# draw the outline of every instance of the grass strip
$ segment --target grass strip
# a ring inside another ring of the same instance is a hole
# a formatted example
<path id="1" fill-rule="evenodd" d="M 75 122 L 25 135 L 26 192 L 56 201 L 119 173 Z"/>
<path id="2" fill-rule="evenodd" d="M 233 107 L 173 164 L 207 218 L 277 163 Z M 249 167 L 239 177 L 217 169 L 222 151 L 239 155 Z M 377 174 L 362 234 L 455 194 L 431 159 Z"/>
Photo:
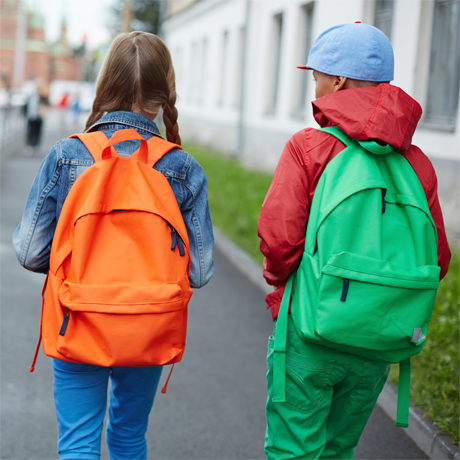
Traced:
<path id="1" fill-rule="evenodd" d="M 422 352 L 411 359 L 412 370 L 411 383 L 411 399 L 419 407 L 442 429 L 451 436 L 456 443 L 460 443 L 460 380 L 459 376 L 460 362 L 459 358 L 460 328 L 459 316 L 460 312 L 460 258 L 458 253 L 454 251 L 448 274 L 445 278 L 441 281 L 428 330 L 427 339 Z M 393 365 L 389 378 L 396 383 L 398 379 L 398 365 Z"/>
<path id="2" fill-rule="evenodd" d="M 257 222 L 262 204 L 272 179 L 272 174 L 250 170 L 242 166 L 235 158 L 214 153 L 210 150 L 184 142 L 183 149 L 193 155 L 203 168 L 208 180 L 209 193 L 208 197 L 213 225 L 217 226 L 226 236 L 236 243 L 256 261 L 262 263 L 263 257 L 259 249 L 260 240 L 257 235 Z"/>
<path id="3" fill-rule="evenodd" d="M 453 256 L 448 274 L 440 285 L 427 335 L 428 338 L 420 354 L 412 358 L 411 397 L 415 404 L 424 410 L 431 419 L 458 443 L 460 440 L 459 427 L 460 416 L 459 391 L 460 384 L 459 375 L 460 364 L 459 360 L 460 328 L 459 320 L 460 308 L 460 294 L 459 290 L 460 272 L 460 257 L 454 250 Z M 263 258 L 259 250 L 259 239 L 257 235 L 257 222 L 261 206 L 272 179 L 272 175 L 264 172 L 248 170 L 234 158 L 214 153 L 210 150 L 187 143 L 183 148 L 193 155 L 202 166 L 208 178 L 209 190 L 209 202 L 213 223 L 224 233 L 257 261 L 262 264 Z M 397 382 L 398 369 L 394 365 L 390 374 L 390 379 Z"/>

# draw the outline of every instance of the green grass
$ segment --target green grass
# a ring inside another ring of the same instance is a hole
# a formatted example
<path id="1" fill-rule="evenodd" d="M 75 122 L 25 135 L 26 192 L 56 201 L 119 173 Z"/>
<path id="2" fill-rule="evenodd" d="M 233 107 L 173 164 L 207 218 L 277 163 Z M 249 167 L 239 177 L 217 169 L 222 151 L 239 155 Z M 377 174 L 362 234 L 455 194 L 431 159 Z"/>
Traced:
<path id="1" fill-rule="evenodd" d="M 441 282 L 428 332 L 428 338 L 421 353 L 412 359 L 411 398 L 439 427 L 447 432 L 456 442 L 460 442 L 459 427 L 459 416 L 460 412 L 459 401 L 459 353 L 460 331 L 459 319 L 460 309 L 460 259 L 458 253 L 454 252 L 449 271 L 445 279 Z M 184 149 L 193 155 L 202 166 L 207 176 L 209 185 L 209 201 L 213 223 L 217 227 L 257 261 L 262 263 L 263 258 L 259 250 L 259 239 L 257 235 L 257 222 L 261 206 L 272 179 L 272 175 L 266 173 L 248 170 L 240 165 L 236 159 L 220 155 L 206 149 L 185 143 Z M 393 366 L 390 377 L 393 381 L 397 381 L 397 367 Z"/>
<path id="2" fill-rule="evenodd" d="M 448 273 L 440 285 L 428 331 L 426 342 L 421 353 L 411 359 L 412 368 L 411 389 L 411 397 L 415 404 L 424 410 L 427 414 L 440 428 L 444 430 L 458 443 L 460 439 L 460 397 L 459 390 L 460 384 L 459 373 L 460 369 L 459 354 L 460 330 L 459 318 L 460 310 L 460 259 L 459 254 L 453 251 L 453 256 Z M 390 377 L 392 381 L 397 382 L 397 366 L 392 366 Z"/>
<path id="3" fill-rule="evenodd" d="M 259 250 L 260 240 L 257 235 L 257 222 L 263 201 L 272 179 L 272 175 L 267 173 L 249 170 L 245 168 L 234 158 L 217 154 L 209 150 L 185 142 L 183 148 L 199 162 L 205 171 L 208 180 L 209 194 L 209 203 L 213 225 L 217 226 L 225 235 L 235 242 L 258 262 L 262 263 L 263 257 Z"/>

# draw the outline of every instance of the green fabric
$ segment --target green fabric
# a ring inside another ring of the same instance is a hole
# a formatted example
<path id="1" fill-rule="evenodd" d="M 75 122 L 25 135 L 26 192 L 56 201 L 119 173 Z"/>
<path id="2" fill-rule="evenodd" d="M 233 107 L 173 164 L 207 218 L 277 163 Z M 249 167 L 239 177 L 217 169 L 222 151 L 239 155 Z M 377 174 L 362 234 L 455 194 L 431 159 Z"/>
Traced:
<path id="1" fill-rule="evenodd" d="M 402 361 L 399 364 L 400 369 L 399 374 L 398 393 L 396 425 L 399 427 L 409 427 L 409 415 L 410 393 L 410 385 L 411 367 L 410 358 L 407 359 Z"/>
<path id="2" fill-rule="evenodd" d="M 275 344 L 274 349 L 274 355 L 273 359 L 274 361 L 275 383 L 273 393 L 273 402 L 285 402 L 285 379 L 282 377 L 285 375 L 286 353 L 286 347 L 287 327 L 288 317 L 287 313 L 289 309 L 290 296 L 284 296 L 282 302 L 281 308 L 284 314 L 278 317 L 277 323 L 278 325 L 278 339 Z M 295 274 L 294 272 L 289 278 L 286 286 L 286 290 L 292 291 L 292 285 Z"/>
<path id="3" fill-rule="evenodd" d="M 347 147 L 328 164 L 317 186 L 311 208 L 306 236 L 305 248 L 301 263 L 295 274 L 291 276 L 285 291 L 278 318 L 279 328 L 286 326 L 291 295 L 291 315 L 298 333 L 304 340 L 346 352 L 391 363 L 406 362 L 401 367 L 401 376 L 404 382 L 400 387 L 400 397 L 397 424 L 403 426 L 407 424 L 410 378 L 407 360 L 421 351 L 425 339 L 412 341 L 412 337 L 426 336 L 438 285 L 440 269 L 437 264 L 437 231 L 430 214 L 424 191 L 414 171 L 405 158 L 390 146 L 371 141 L 356 141 L 336 127 L 322 129 L 343 142 Z M 285 341 L 285 334 L 279 332 L 275 343 L 274 398 L 282 402 L 285 391 L 283 364 L 277 369 L 286 347 L 277 342 Z"/>
<path id="4" fill-rule="evenodd" d="M 353 449 L 358 443 L 362 431 L 368 420 L 378 396 L 386 381 L 390 365 L 381 361 L 372 361 L 366 358 L 338 351 L 305 341 L 298 336 L 289 316 L 287 327 L 286 366 L 286 400 L 282 403 L 273 403 L 274 381 L 274 342 L 281 330 L 278 318 L 274 334 L 269 341 L 267 360 L 268 371 L 267 376 L 268 397 L 266 410 L 267 424 L 265 447 L 267 458 L 272 459 L 300 458 L 305 459 L 353 459 Z"/>

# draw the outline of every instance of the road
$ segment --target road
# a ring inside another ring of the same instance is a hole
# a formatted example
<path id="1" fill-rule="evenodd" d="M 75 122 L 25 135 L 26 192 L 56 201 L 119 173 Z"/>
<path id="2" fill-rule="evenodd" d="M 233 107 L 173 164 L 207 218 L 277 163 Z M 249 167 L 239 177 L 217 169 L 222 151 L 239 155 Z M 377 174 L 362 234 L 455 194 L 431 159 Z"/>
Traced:
<path id="1" fill-rule="evenodd" d="M 264 409 L 266 396 L 265 381 L 266 365 L 265 360 L 267 340 L 272 328 L 270 314 L 264 310 L 264 294 L 246 279 L 217 249 L 215 255 L 216 271 L 209 285 L 195 292 L 190 304 L 188 342 L 183 361 L 175 367 L 166 395 L 158 393 L 150 419 L 148 434 L 149 458 L 164 459 L 263 459 L 265 420 Z M 54 412 L 52 390 L 52 372 L 49 358 L 40 353 L 34 374 L 28 373 L 38 335 L 40 308 L 40 290 L 45 276 L 26 271 L 18 264 L 11 245 L 11 235 L 20 219 L 30 185 L 44 155 L 53 142 L 68 135 L 71 129 L 55 119 L 48 123 L 43 142 L 43 151 L 32 157 L 25 157 L 21 149 L 1 159 L 1 238 L 0 243 L 1 265 L 1 459 L 57 459 L 56 448 L 57 425 Z M 355 451 L 355 459 L 423 459 L 427 458 L 395 424 L 376 407 Z M 103 458 L 107 460 L 107 449 L 103 446 Z M 165 371 L 160 384 L 168 377 Z"/>

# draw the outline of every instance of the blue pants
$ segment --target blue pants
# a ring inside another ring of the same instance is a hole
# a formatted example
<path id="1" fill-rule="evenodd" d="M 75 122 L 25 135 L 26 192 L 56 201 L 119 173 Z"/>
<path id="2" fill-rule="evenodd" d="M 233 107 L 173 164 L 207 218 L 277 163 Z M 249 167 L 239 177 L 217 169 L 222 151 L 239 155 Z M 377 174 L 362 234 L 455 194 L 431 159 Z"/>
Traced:
<path id="1" fill-rule="evenodd" d="M 58 451 L 61 460 L 87 459 L 100 460 L 100 446 L 103 423 L 107 405 L 107 393 L 109 377 L 111 381 L 109 397 L 109 416 L 107 425 L 106 438 L 111 460 L 131 459 L 142 460 L 147 459 L 147 445 L 145 435 L 147 428 L 149 414 L 151 410 L 163 367 L 105 367 L 67 362 L 52 358 L 54 377 L 54 397 L 59 430 Z"/>

